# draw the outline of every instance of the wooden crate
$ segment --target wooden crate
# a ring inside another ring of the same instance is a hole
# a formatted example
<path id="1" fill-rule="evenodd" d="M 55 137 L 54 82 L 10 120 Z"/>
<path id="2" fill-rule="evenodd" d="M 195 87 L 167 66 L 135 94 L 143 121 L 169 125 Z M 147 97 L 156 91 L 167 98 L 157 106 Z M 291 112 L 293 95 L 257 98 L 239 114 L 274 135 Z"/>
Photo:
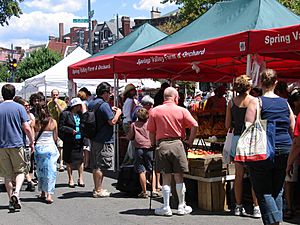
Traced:
<path id="1" fill-rule="evenodd" d="M 226 175 L 227 171 L 226 169 L 222 169 L 221 167 L 221 169 L 213 170 L 206 170 L 203 168 L 191 168 L 190 173 L 191 175 L 196 176 L 207 178 L 217 177 L 224 176 Z"/>
<path id="2" fill-rule="evenodd" d="M 221 211 L 228 210 L 227 202 L 226 197 L 226 187 L 225 182 L 220 181 L 214 182 L 212 182 L 198 181 L 198 207 L 205 210 L 210 211 Z"/>
<path id="3" fill-rule="evenodd" d="M 221 154 L 217 154 L 215 155 L 211 155 L 205 156 L 202 158 L 191 160 L 189 160 L 189 164 L 190 174 L 195 176 L 204 177 L 215 177 L 222 176 L 226 175 L 226 169 L 224 170 L 222 162 L 222 156 Z"/>

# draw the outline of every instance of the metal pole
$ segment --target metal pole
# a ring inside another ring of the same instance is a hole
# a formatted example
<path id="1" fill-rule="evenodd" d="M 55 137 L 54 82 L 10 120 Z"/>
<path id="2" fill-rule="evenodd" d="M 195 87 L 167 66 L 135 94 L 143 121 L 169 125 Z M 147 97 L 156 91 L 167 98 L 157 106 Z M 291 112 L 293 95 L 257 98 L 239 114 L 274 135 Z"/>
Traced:
<path id="1" fill-rule="evenodd" d="M 119 149 L 119 124 L 117 123 L 114 127 L 114 145 L 116 152 L 115 157 L 116 155 L 116 159 L 115 161 L 116 165 L 115 167 L 118 172 L 119 170 L 119 165 L 120 161 L 119 156 L 120 158 Z M 114 106 L 118 107 L 118 74 L 114 73 Z"/>
<path id="2" fill-rule="evenodd" d="M 88 27 L 89 31 L 89 40 L 88 45 L 89 53 L 92 55 L 93 54 L 92 49 L 92 39 L 91 41 L 92 37 L 91 22 L 92 15 L 91 6 L 91 2 L 92 1 L 88 0 L 88 17 L 89 29 Z"/>
<path id="3" fill-rule="evenodd" d="M 12 67 L 11 70 L 10 82 L 14 82 L 14 71 Z M 11 42 L 11 57 L 10 62 L 13 62 L 13 56 L 14 58 L 13 53 L 13 45 Z"/>
<path id="4" fill-rule="evenodd" d="M 247 62 L 246 73 L 249 77 L 251 74 L 251 58 L 252 58 L 251 54 L 248 54 L 247 57 Z"/>
<path id="5" fill-rule="evenodd" d="M 119 18 L 117 13 L 116 20 L 117 28 L 116 32 L 117 36 L 117 41 L 119 41 Z"/>

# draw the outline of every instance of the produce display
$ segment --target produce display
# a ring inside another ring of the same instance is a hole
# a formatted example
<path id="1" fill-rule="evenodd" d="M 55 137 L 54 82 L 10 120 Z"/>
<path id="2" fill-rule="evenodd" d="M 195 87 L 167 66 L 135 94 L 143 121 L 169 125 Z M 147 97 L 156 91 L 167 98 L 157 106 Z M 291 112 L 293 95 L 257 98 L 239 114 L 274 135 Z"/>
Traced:
<path id="1" fill-rule="evenodd" d="M 218 155 L 221 153 L 206 150 L 198 149 L 194 150 L 190 149 L 188 149 L 188 153 L 187 158 L 190 159 L 204 158 L 204 157 L 212 155 Z"/>
<path id="2" fill-rule="evenodd" d="M 214 135 L 218 137 L 222 136 L 226 136 L 227 131 L 225 127 L 225 116 L 224 112 L 212 111 L 202 111 L 204 112 L 198 114 L 198 124 L 199 126 L 197 136 L 206 137 Z"/>

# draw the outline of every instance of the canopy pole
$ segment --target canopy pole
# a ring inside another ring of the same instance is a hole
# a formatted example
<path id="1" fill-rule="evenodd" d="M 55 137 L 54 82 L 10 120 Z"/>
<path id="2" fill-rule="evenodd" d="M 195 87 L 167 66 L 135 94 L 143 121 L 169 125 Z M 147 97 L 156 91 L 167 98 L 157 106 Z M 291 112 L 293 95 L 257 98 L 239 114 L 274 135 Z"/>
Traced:
<path id="1" fill-rule="evenodd" d="M 116 159 L 115 161 L 116 165 L 115 168 L 118 172 L 119 170 L 119 160 L 120 162 L 119 155 L 120 157 L 119 150 L 119 124 L 117 123 L 114 127 L 114 147 L 116 152 L 115 155 Z M 118 91 L 119 85 L 118 74 L 116 73 L 114 73 L 114 106 L 118 107 Z"/>
<path id="2" fill-rule="evenodd" d="M 249 54 L 247 56 L 247 64 L 246 71 L 246 75 L 251 76 L 251 62 L 252 56 L 253 55 Z"/>
<path id="3" fill-rule="evenodd" d="M 44 75 L 44 80 L 45 88 L 44 92 L 45 91 L 44 97 L 45 95 L 46 102 L 47 100 L 47 85 L 46 80 Z"/>
<path id="4" fill-rule="evenodd" d="M 73 79 L 68 79 L 68 95 L 71 99 L 72 98 L 76 96 L 77 89 L 76 91 L 77 87 L 77 86 Z"/>
<path id="5" fill-rule="evenodd" d="M 26 91 L 26 81 L 24 81 L 24 86 L 23 87 L 25 88 L 22 88 L 24 93 L 22 93 L 22 94 L 25 100 L 26 98 L 27 100 Z"/>

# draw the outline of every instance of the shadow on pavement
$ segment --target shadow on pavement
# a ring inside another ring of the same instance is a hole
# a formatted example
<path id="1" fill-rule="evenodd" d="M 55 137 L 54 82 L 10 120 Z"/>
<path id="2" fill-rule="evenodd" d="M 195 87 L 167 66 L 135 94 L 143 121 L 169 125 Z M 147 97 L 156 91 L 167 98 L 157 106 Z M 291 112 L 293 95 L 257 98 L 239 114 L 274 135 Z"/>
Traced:
<path id="1" fill-rule="evenodd" d="M 300 223 L 300 219 L 298 215 L 295 216 L 297 217 L 293 217 L 293 218 L 288 220 L 284 220 L 284 222 L 287 222 L 293 224 L 298 224 L 299 225 Z"/>
<path id="2" fill-rule="evenodd" d="M 121 211 L 120 214 L 130 215 L 145 216 L 153 216 L 154 214 L 154 210 L 152 209 L 153 210 L 147 209 L 129 209 L 131 210 Z"/>
<path id="3" fill-rule="evenodd" d="M 56 184 L 55 187 L 56 188 L 63 188 L 68 187 L 68 184 L 66 183 L 58 183 L 60 184 Z"/>
<path id="4" fill-rule="evenodd" d="M 36 197 L 30 198 L 22 198 L 21 196 L 20 200 L 21 198 L 21 202 L 43 202 L 43 200 L 38 198 L 38 194 Z"/>
<path id="5" fill-rule="evenodd" d="M 7 205 L 5 206 L 0 206 L 0 210 L 8 210 L 8 206 Z"/>
<path id="6" fill-rule="evenodd" d="M 92 196 L 92 192 L 85 192 L 87 191 L 77 192 L 76 191 L 74 192 L 63 193 L 62 196 L 59 196 L 58 199 L 65 199 L 80 198 L 91 198 Z"/>
<path id="7" fill-rule="evenodd" d="M 116 198 L 127 198 L 125 199 L 130 198 L 137 198 L 137 195 L 130 194 L 123 192 L 115 192 L 111 194 L 111 197 Z"/>

